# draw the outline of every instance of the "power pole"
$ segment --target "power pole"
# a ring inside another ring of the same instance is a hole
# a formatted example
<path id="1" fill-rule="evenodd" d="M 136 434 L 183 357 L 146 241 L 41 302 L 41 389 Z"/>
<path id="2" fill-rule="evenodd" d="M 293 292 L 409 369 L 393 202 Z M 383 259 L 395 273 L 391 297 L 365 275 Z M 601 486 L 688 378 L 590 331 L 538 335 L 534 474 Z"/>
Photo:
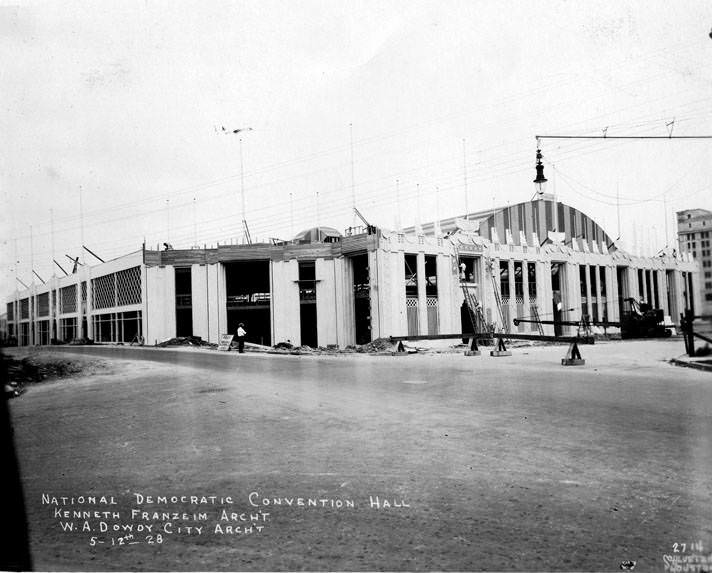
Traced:
<path id="1" fill-rule="evenodd" d="M 469 209 L 468 186 L 467 166 L 466 157 L 466 139 L 462 138 L 463 150 L 463 168 L 464 190 L 465 216 L 465 220 L 469 218 Z"/>

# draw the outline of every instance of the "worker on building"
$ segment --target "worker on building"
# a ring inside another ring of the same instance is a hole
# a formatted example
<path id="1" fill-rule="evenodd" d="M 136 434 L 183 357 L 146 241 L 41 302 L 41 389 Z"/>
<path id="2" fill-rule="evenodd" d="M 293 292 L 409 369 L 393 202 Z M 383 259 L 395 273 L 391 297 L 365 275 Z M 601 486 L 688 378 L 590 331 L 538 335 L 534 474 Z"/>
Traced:
<path id="1" fill-rule="evenodd" d="M 238 344 L 238 353 L 244 353 L 244 346 L 246 334 L 247 334 L 244 328 L 244 323 L 239 323 L 236 333 Z"/>

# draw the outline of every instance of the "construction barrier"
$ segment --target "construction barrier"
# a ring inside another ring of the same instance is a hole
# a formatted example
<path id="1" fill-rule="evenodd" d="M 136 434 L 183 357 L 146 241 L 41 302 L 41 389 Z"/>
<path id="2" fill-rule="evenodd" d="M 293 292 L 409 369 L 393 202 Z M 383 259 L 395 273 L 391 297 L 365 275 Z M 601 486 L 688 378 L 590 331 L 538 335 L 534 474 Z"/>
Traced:
<path id="1" fill-rule="evenodd" d="M 569 346 L 568 350 L 565 357 L 561 361 L 562 365 L 566 366 L 570 366 L 585 365 L 585 360 L 582 358 L 577 342 L 572 342 Z"/>
<path id="2" fill-rule="evenodd" d="M 498 336 L 498 341 L 497 350 L 490 351 L 490 355 L 494 357 L 498 357 L 511 356 L 512 352 L 507 350 L 505 345 L 503 336 Z"/>
<path id="3" fill-rule="evenodd" d="M 467 356 L 480 356 L 481 352 L 478 347 L 477 341 L 477 337 L 473 336 L 471 340 L 471 345 L 469 350 L 465 351 L 464 355 Z"/>

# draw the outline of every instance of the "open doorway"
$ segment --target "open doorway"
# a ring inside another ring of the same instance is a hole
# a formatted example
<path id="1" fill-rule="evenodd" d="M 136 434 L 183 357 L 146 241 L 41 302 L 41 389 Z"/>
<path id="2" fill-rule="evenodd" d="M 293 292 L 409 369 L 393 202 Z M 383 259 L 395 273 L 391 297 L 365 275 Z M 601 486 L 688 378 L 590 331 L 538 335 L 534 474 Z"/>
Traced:
<path id="1" fill-rule="evenodd" d="M 225 264 L 226 284 L 226 298 L 228 329 L 228 333 L 235 333 L 239 324 L 243 323 L 247 333 L 246 340 L 257 344 L 271 345 L 271 323 L 270 306 L 271 300 L 270 277 L 270 261 L 242 261 Z"/>
<path id="2" fill-rule="evenodd" d="M 318 347 L 317 326 L 316 281 L 314 261 L 301 261 L 298 263 L 299 269 L 300 311 L 300 329 L 301 345 L 314 348 Z"/>
<path id="3" fill-rule="evenodd" d="M 368 254 L 362 254 L 351 257 L 351 261 L 353 273 L 354 305 L 355 329 L 356 344 L 365 344 L 371 341 L 371 312 L 370 289 L 370 279 L 368 259 Z"/>

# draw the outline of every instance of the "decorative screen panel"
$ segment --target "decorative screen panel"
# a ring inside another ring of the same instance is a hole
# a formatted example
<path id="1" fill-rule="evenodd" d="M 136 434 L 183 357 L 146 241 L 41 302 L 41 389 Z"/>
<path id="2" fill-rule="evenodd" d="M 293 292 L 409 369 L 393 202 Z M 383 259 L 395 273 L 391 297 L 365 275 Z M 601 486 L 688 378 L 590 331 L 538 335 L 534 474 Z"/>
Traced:
<path id="1" fill-rule="evenodd" d="M 434 335 L 438 334 L 439 327 L 438 314 L 438 297 L 427 297 L 426 300 L 427 310 L 428 332 L 429 335 Z"/>
<path id="2" fill-rule="evenodd" d="M 60 292 L 61 313 L 65 314 L 68 313 L 72 313 L 77 311 L 76 285 L 69 285 L 71 286 L 63 287 Z"/>
<path id="3" fill-rule="evenodd" d="M 92 306 L 94 309 L 109 308 L 116 306 L 115 277 L 113 273 L 108 275 L 103 276 L 92 279 Z"/>
<path id="4" fill-rule="evenodd" d="M 49 315 L 49 293 L 43 293 L 38 295 L 38 316 L 43 317 Z"/>
<path id="5" fill-rule="evenodd" d="M 23 319 L 28 319 L 29 317 L 29 300 L 30 299 L 26 298 L 20 301 L 20 318 Z"/>
<path id="6" fill-rule="evenodd" d="M 10 321 L 14 321 L 14 303 L 7 303 L 7 320 Z"/>
<path id="7" fill-rule="evenodd" d="M 116 273 L 117 306 L 123 306 L 141 303 L 141 270 L 140 265 L 129 269 L 123 270 Z"/>

